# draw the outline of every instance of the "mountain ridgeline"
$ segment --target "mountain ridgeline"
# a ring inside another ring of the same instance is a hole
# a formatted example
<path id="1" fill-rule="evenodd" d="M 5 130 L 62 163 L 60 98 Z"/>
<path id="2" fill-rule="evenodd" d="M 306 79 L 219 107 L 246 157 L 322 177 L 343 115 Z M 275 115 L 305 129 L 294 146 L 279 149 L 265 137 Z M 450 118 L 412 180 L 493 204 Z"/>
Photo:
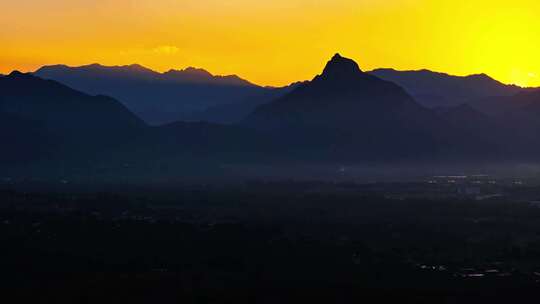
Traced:
<path id="1" fill-rule="evenodd" d="M 221 76 L 215 76 L 203 69 L 190 68 L 159 73 L 139 65 L 119 66 L 110 67 L 97 64 L 78 67 L 69 67 L 64 65 L 46 66 L 37 70 L 34 74 L 42 78 L 56 80 L 78 90 L 91 94 L 103 94 L 115 98 L 148 123 L 154 125 L 164 124 L 182 120 L 212 120 L 212 115 L 204 115 L 207 109 L 214 107 L 251 101 L 256 105 L 260 104 L 259 99 L 266 100 L 268 96 L 274 96 L 280 92 L 280 88 L 270 88 L 257 86 L 235 75 Z M 229 122 L 229 116 L 217 119 L 221 122 Z M 231 113 L 230 117 L 235 117 L 236 113 Z"/>
<path id="2" fill-rule="evenodd" d="M 382 79 L 393 82 L 404 88 L 414 97 L 416 101 L 429 108 L 458 106 L 464 103 L 468 103 L 475 100 L 497 96 L 511 96 L 526 91 L 530 91 L 530 89 L 526 89 L 513 85 L 506 85 L 484 74 L 479 74 L 467 76 L 454 76 L 442 73 L 433 72 L 428 70 L 408 71 L 399 71 L 392 69 L 377 69 L 368 73 Z"/>
<path id="3" fill-rule="evenodd" d="M 305 142 L 312 154 L 319 150 L 325 158 L 353 161 L 360 159 L 368 160 L 401 159 L 421 158 L 425 160 L 460 158 L 464 156 L 474 157 L 485 152 L 497 153 L 497 144 L 474 140 L 465 132 L 440 116 L 434 111 L 419 104 L 401 87 L 393 83 L 363 72 L 355 62 L 336 54 L 327 64 L 322 74 L 288 94 L 268 104 L 261 106 L 244 121 L 245 125 L 272 133 L 277 132 L 287 135 L 292 135 L 291 142 Z"/>
<path id="4" fill-rule="evenodd" d="M 23 172 L 39 172 L 44 175 L 56 172 L 78 174 L 105 174 L 113 178 L 120 176 L 168 177 L 181 175 L 191 177 L 195 174 L 221 174 L 225 168 L 237 166 L 293 164 L 432 163 L 455 163 L 529 161 L 538 161 L 540 125 L 540 92 L 533 90 L 520 90 L 514 95 L 493 97 L 493 102 L 508 105 L 508 112 L 487 114 L 481 111 L 473 104 L 431 108 L 419 103 L 408 90 L 395 83 L 362 71 L 356 62 L 336 54 L 326 65 L 322 73 L 311 80 L 280 89 L 262 89 L 233 76 L 217 78 L 202 70 L 191 70 L 161 74 L 136 66 L 110 69 L 94 66 L 103 76 L 86 71 L 79 77 L 69 67 L 63 76 L 75 83 L 93 76 L 98 77 L 92 90 L 100 91 L 107 84 L 112 91 L 137 91 L 136 83 L 158 96 L 163 77 L 170 77 L 165 87 L 181 90 L 187 83 L 201 85 L 212 94 L 232 87 L 258 91 L 258 95 L 246 96 L 232 106 L 226 103 L 201 112 L 229 125 L 207 122 L 174 122 L 155 127 L 133 114 L 131 109 L 114 98 L 83 93 L 54 80 L 46 80 L 36 76 L 48 69 L 32 74 L 13 73 L 0 77 L 0 139 L 5 147 L 0 154 L 0 165 L 13 175 Z M 177 99 L 170 105 L 183 102 Z M 218 113 L 227 113 L 228 119 Z M 128 79 L 131 74 L 136 80 Z"/>
<path id="5" fill-rule="evenodd" d="M 79 159 L 78 155 L 82 157 L 100 151 L 104 151 L 129 138 L 136 138 L 146 126 L 140 119 L 115 100 L 106 96 L 91 96 L 72 89 L 58 82 L 45 80 L 28 74 L 14 72 L 7 76 L 0 77 L 0 116 L 2 121 L 0 131 L 0 137 L 4 148 L 0 156 L 1 160 L 10 162 L 44 160 L 56 157 L 61 160 L 73 157 Z"/>
<path id="6" fill-rule="evenodd" d="M 190 169 L 202 171 L 231 155 L 230 159 L 246 155 L 251 149 L 250 144 L 257 143 L 256 148 L 264 147 L 264 143 L 259 143 L 260 139 L 250 131 L 231 126 L 192 122 L 174 123 L 155 127 L 147 124 L 115 99 L 101 95 L 92 96 L 75 90 L 56 81 L 43 79 L 31 74 L 14 72 L 9 75 L 0 77 L 0 140 L 3 148 L 0 152 L 0 166 L 4 175 L 20 176 L 79 175 L 106 175 L 114 179 L 122 172 L 123 176 L 134 174 L 148 176 L 154 170 L 160 170 L 154 176 L 159 175 L 170 169 L 172 174 L 181 175 L 180 171 L 193 164 L 195 159 L 205 163 Z"/>

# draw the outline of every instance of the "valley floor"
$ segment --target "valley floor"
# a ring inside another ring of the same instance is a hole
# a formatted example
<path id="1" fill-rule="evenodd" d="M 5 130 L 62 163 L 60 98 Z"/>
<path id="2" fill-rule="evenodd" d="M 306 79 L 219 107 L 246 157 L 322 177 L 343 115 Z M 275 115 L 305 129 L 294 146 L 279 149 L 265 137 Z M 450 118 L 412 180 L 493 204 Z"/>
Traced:
<path id="1" fill-rule="evenodd" d="M 233 187 L 197 186 L 167 191 L 111 192 L 50 192 L 4 188 L 0 193 L 0 241 L 2 245 L 0 285 L 4 295 L 16 295 L 21 302 L 36 301 L 43 303 L 278 303 L 335 303 L 368 300 L 372 302 L 433 303 L 506 303 L 518 299 L 533 301 L 540 287 L 540 208 L 528 199 L 540 193 L 536 186 L 504 186 L 507 196 L 479 200 L 470 196 L 452 196 L 433 198 L 411 196 L 395 197 L 410 186 L 391 184 L 369 191 L 358 186 L 321 183 L 257 183 Z M 395 195 L 387 195 L 392 188 Z"/>

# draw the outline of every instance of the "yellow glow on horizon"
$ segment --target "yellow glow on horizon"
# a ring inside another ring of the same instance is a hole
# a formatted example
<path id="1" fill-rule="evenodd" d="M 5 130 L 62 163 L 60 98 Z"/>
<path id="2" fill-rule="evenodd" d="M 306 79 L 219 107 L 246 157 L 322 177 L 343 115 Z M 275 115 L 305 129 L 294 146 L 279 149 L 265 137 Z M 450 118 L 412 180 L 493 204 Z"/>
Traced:
<path id="1" fill-rule="evenodd" d="M 3 12 L 0 22 L 0 73 L 7 73 L 13 70 L 32 71 L 43 65 L 54 64 L 82 65 L 96 62 L 107 65 L 120 65 L 138 63 L 159 71 L 195 66 L 207 69 L 216 74 L 235 74 L 261 85 L 283 85 L 294 81 L 310 79 L 321 70 L 326 61 L 336 52 L 356 60 L 364 70 L 385 67 L 400 69 L 428 69 L 459 75 L 486 73 L 502 82 L 528 86 L 540 86 L 540 17 L 540 2 L 533 0 L 502 1 L 498 0 L 277 0 L 268 1 L 234 0 L 0 0 L 0 7 Z"/>

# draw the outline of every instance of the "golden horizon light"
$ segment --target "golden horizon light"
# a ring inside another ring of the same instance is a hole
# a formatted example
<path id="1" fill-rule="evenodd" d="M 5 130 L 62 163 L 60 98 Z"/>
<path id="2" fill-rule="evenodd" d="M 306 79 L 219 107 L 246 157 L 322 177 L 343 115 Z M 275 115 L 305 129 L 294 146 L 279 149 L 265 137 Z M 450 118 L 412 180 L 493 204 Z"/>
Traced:
<path id="1" fill-rule="evenodd" d="M 3 15 L 0 21 L 0 73 L 8 73 L 14 70 L 33 71 L 44 65 L 59 64 L 77 66 L 95 63 L 106 65 L 120 65 L 139 64 L 161 72 L 191 66 L 203 68 L 215 74 L 234 74 L 258 84 L 278 86 L 308 79 L 319 73 L 328 59 L 337 52 L 358 62 L 364 71 L 379 68 L 392 68 L 400 70 L 414 70 L 425 69 L 457 75 L 485 73 L 502 82 L 524 86 L 540 86 L 540 34 L 540 2 L 531 0 L 477 0 L 467 1 L 453 0 L 278 0 L 268 1 L 234 0 L 22 0 L 15 1 L 0 0 Z"/>

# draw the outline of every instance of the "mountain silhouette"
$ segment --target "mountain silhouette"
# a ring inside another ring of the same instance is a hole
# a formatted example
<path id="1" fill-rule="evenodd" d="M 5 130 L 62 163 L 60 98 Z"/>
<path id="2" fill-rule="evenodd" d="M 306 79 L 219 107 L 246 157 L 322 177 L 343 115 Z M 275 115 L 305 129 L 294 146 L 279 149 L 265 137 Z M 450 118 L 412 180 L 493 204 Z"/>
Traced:
<path id="1" fill-rule="evenodd" d="M 247 121 L 265 128 L 280 128 L 295 125 L 302 127 L 313 127 L 348 128 L 349 126 L 374 120 L 373 112 L 382 112 L 376 118 L 374 122 L 381 122 L 386 117 L 396 118 L 410 114 L 426 115 L 429 111 L 420 106 L 399 86 L 362 72 L 357 64 L 353 61 L 336 54 L 326 65 L 322 74 L 317 76 L 310 82 L 301 85 L 290 93 L 277 100 L 265 105 L 260 106 Z"/>
<path id="2" fill-rule="evenodd" d="M 8 76 L 0 78 L 0 112 L 27 120 L 41 123 L 54 132 L 93 132 L 105 131 L 109 134 L 142 127 L 144 123 L 117 101 L 107 96 L 91 96 L 72 89 L 56 81 L 44 80 L 29 74 L 25 74 L 18 72 L 13 72 Z"/>
<path id="3" fill-rule="evenodd" d="M 463 77 L 434 72 L 428 70 L 408 71 L 399 71 L 392 69 L 377 69 L 369 73 L 382 79 L 396 83 L 405 89 L 420 103 L 425 106 L 430 108 L 439 107 L 453 107 L 475 100 L 489 97 L 500 96 L 511 96 L 523 91 L 529 90 L 513 85 L 506 85 L 484 74 L 471 75 Z"/>
<path id="4" fill-rule="evenodd" d="M 9 76 L 0 77 L 0 117 L 2 121 L 0 132 L 2 143 L 10 143 L 2 150 L 2 159 L 7 160 L 38 158 L 43 158 L 56 156 L 62 158 L 79 153 L 87 155 L 99 150 L 104 151 L 137 134 L 147 126 L 142 121 L 114 99 L 104 96 L 92 96 L 79 92 L 54 81 L 41 79 L 32 75 L 13 71 Z"/>
<path id="5" fill-rule="evenodd" d="M 254 99 L 263 98 L 274 89 L 257 86 L 235 75 L 223 76 L 215 76 L 202 69 L 190 68 L 182 70 L 171 70 L 165 73 L 159 73 L 138 65 L 120 66 L 109 67 L 96 64 L 86 66 L 76 67 L 69 67 L 64 65 L 46 66 L 39 69 L 34 74 L 42 78 L 56 80 L 78 90 L 94 95 L 101 94 L 110 96 L 120 101 L 133 112 L 150 124 L 157 125 L 183 120 L 191 120 L 195 113 L 200 113 L 211 107 L 242 102 L 250 98 Z"/>
<path id="6" fill-rule="evenodd" d="M 46 80 L 31 74 L 16 72 L 0 77 L 0 141 L 4 147 L 0 153 L 0 162 L 5 172 L 39 168 L 26 175 L 58 173 L 118 178 L 192 176 L 196 172 L 218 174 L 229 164 L 257 164 L 292 163 L 311 164 L 413 162 L 434 162 L 441 163 L 537 159 L 540 148 L 537 139 L 540 129 L 540 91 L 526 90 L 512 96 L 494 97 L 512 106 L 506 112 L 493 115 L 484 114 L 471 104 L 431 109 L 420 104 L 401 86 L 362 71 L 357 62 L 336 54 L 326 64 L 321 74 L 309 81 L 278 89 L 259 91 L 258 100 L 247 97 L 240 102 L 222 105 L 224 117 L 229 117 L 228 125 L 205 122 L 177 122 L 151 127 L 113 97 L 83 93 L 53 80 Z M 126 90 L 135 83 L 148 83 L 154 89 L 156 73 L 161 80 L 163 75 L 136 65 L 114 68 L 93 65 L 86 68 L 109 75 L 99 81 L 111 79 L 114 89 L 124 83 Z M 202 70 L 188 69 L 182 73 L 183 82 L 206 81 L 214 77 Z M 201 85 L 209 90 L 218 86 Z M 239 87 L 253 87 L 243 82 Z M 226 81 L 239 81 L 233 77 Z M 218 113 L 221 106 L 215 106 Z M 180 77 L 172 74 L 167 77 Z"/>
<path id="7" fill-rule="evenodd" d="M 219 163 L 234 160 L 248 160 L 261 155 L 260 150 L 271 151 L 268 142 L 255 131 L 236 126 L 227 126 L 209 123 L 180 122 L 158 126 L 149 126 L 115 99 L 103 95 L 92 96 L 73 89 L 53 80 L 45 80 L 31 74 L 14 72 L 7 76 L 0 76 L 0 142 L 3 147 L 0 152 L 0 166 L 5 174 L 39 176 L 45 176 L 69 174 L 90 177 L 94 174 L 116 178 L 123 176 L 148 176 L 152 174 L 169 174 L 176 177 L 206 170 L 219 171 Z"/>
<path id="8" fill-rule="evenodd" d="M 288 94 L 268 104 L 258 107 L 243 123 L 248 126 L 269 132 L 280 133 L 285 137 L 291 135 L 291 142 L 305 141 L 327 150 L 327 152 L 358 157 L 362 155 L 374 157 L 398 157 L 410 155 L 437 155 L 445 143 L 459 137 L 446 122 L 438 118 L 436 113 L 418 104 L 404 89 L 397 85 L 361 71 L 356 62 L 336 54 L 326 65 L 322 74 L 318 75 L 310 82 L 301 85 Z"/>

